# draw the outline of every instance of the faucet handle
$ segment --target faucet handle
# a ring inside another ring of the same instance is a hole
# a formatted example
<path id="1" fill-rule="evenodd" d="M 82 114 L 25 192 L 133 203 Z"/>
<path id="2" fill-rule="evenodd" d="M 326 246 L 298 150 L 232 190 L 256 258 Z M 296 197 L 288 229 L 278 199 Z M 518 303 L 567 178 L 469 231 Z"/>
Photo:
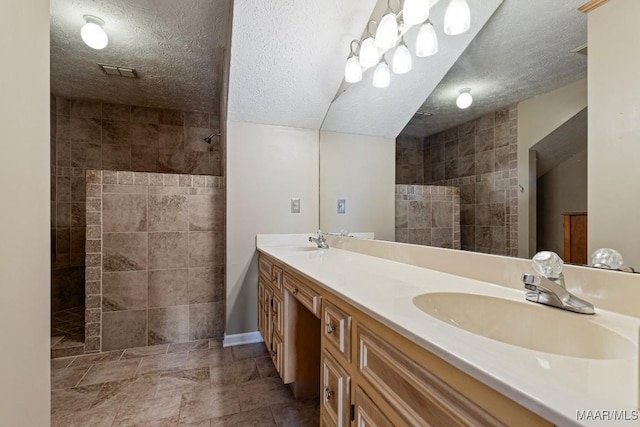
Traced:
<path id="1" fill-rule="evenodd" d="M 551 279 L 557 279 L 562 277 L 563 263 L 562 259 L 554 252 L 548 251 L 542 251 L 535 254 L 532 259 L 532 264 L 537 273 L 544 277 Z"/>

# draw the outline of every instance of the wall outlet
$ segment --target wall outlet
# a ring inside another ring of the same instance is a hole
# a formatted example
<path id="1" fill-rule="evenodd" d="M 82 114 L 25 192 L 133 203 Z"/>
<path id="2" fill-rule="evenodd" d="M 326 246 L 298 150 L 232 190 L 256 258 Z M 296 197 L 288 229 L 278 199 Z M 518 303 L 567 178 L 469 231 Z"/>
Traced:
<path id="1" fill-rule="evenodd" d="M 298 198 L 292 198 L 291 201 L 291 213 L 300 213 L 300 199 Z"/>
<path id="2" fill-rule="evenodd" d="M 340 214 L 345 214 L 346 212 L 346 200 L 344 199 L 338 199 L 337 204 L 337 213 Z"/>

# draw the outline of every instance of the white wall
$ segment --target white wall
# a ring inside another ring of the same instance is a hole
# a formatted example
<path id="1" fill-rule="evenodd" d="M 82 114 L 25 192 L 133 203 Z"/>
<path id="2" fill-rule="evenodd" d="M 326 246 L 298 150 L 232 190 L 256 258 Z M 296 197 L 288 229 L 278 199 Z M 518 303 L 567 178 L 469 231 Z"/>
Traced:
<path id="1" fill-rule="evenodd" d="M 227 122 L 227 297 L 227 335 L 257 331 L 257 289 L 258 275 L 255 245 L 256 234 L 283 233 L 310 233 L 318 229 L 318 188 L 319 134 L 317 130 L 312 130 L 259 124 Z M 300 198 L 301 214 L 290 213 L 290 201 L 292 197 Z"/>
<path id="2" fill-rule="evenodd" d="M 536 249 L 535 237 L 536 233 L 536 178 L 530 151 L 531 147 L 541 140 L 587 106 L 587 80 L 583 79 L 553 91 L 524 101 L 518 104 L 518 183 L 525 189 L 518 195 L 518 256 L 527 258 L 534 254 Z"/>
<path id="3" fill-rule="evenodd" d="M 589 92 L 588 131 L 589 170 L 588 187 L 588 244 L 590 252 L 600 247 L 612 247 L 621 252 L 627 264 L 640 267 L 640 222 L 637 217 L 640 210 L 640 98 L 640 82 L 637 77 L 640 66 L 640 45 L 637 40 L 640 35 L 637 24 L 640 13 L 640 2 L 636 0 L 615 0 L 601 6 L 590 13 L 588 19 L 589 67 L 588 88 Z"/>
<path id="4" fill-rule="evenodd" d="M 394 241 L 395 232 L 395 139 L 322 131 L 320 135 L 320 227 L 323 231 L 338 232 L 345 229 L 351 232 L 375 232 L 375 239 Z M 346 199 L 346 214 L 337 214 L 337 199 Z"/>
<path id="5" fill-rule="evenodd" d="M 0 157 L 0 183 L 2 236 L 0 240 L 0 334 L 3 349 L 0 353 L 0 425 L 16 427 L 46 426 L 50 424 L 50 387 L 49 378 L 50 356 L 50 305 L 49 144 L 49 2 L 45 0 L 4 2 L 0 16 L 0 53 L 3 59 L 0 75 L 2 83 L 2 96 L 0 102 L 0 122 L 2 153 Z"/>

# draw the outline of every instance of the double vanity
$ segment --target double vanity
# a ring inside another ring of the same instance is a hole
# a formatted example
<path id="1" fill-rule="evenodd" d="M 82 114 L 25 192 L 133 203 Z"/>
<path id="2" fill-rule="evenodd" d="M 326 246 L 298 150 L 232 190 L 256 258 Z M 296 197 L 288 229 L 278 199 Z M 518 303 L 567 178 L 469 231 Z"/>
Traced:
<path id="1" fill-rule="evenodd" d="M 426 248 L 385 242 L 386 250 L 375 252 L 378 242 L 330 236 L 328 249 L 321 249 L 305 235 L 259 235 L 259 328 L 280 376 L 297 397 L 321 394 L 321 426 L 478 425 L 604 425 L 601 411 L 615 411 L 630 425 L 640 425 L 638 415 L 638 317 L 600 309 L 596 302 L 596 315 L 579 314 L 526 301 L 524 289 L 517 279 L 510 287 L 417 266 L 415 260 Z M 479 254 L 467 254 L 472 257 L 491 257 Z M 400 252 L 407 259 L 398 263 Z"/>

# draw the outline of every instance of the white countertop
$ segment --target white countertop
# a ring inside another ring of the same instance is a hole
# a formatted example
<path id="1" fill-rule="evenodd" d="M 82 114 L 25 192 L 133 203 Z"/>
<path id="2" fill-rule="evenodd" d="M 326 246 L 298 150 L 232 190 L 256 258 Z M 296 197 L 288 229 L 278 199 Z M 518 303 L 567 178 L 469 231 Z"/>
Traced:
<path id="1" fill-rule="evenodd" d="M 487 385 L 557 425 L 579 425 L 598 426 L 611 425 L 612 421 L 602 418 L 602 411 L 622 411 L 623 421 L 615 421 L 615 425 L 640 425 L 638 406 L 638 359 L 596 360 L 563 356 L 523 348 L 486 338 L 448 324 L 428 315 L 416 307 L 412 301 L 415 296 L 436 292 L 456 292 L 487 295 L 524 302 L 525 292 L 493 284 L 335 248 L 320 250 L 297 235 L 272 237 L 258 236 L 258 250 L 278 260 L 332 292 L 390 328 Z M 594 322 L 613 330 L 627 338 L 637 347 L 640 319 L 600 310 L 596 306 L 597 314 L 590 316 L 575 314 L 588 322 Z M 596 419 L 576 421 L 577 411 L 592 411 Z M 548 310 L 557 309 L 539 306 Z"/>

